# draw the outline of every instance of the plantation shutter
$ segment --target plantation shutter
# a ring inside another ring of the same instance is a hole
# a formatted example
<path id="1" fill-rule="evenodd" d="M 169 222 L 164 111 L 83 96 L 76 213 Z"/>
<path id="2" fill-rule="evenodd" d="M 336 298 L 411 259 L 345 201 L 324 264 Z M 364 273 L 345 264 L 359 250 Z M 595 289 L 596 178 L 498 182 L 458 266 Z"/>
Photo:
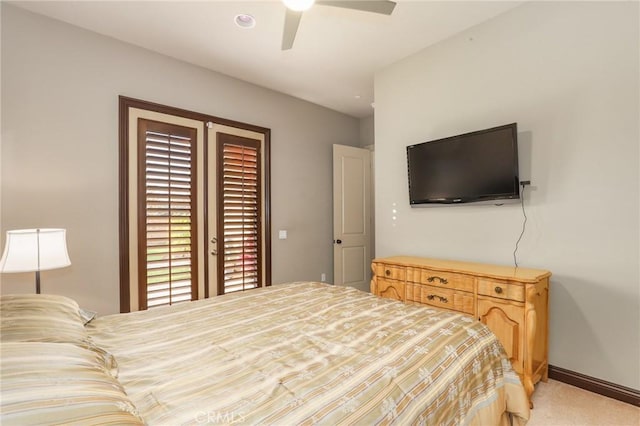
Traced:
<path id="1" fill-rule="evenodd" d="M 261 244 L 261 202 L 260 141 L 222 133 L 218 136 L 218 201 L 219 216 L 218 236 L 222 238 L 221 253 L 223 257 L 218 280 L 220 294 L 251 289 L 261 286 Z"/>
<path id="2" fill-rule="evenodd" d="M 138 197 L 139 297 L 140 309 L 169 305 L 197 299 L 196 182 L 195 140 L 196 129 L 140 119 L 138 126 L 138 175 L 139 193 Z"/>

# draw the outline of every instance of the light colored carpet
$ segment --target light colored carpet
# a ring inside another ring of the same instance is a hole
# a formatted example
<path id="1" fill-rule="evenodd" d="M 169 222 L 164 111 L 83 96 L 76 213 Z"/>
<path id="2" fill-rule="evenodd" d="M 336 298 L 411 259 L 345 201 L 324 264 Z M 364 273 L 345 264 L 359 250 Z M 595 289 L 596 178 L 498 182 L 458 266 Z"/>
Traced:
<path id="1" fill-rule="evenodd" d="M 531 417 L 526 426 L 640 426 L 640 407 L 638 407 L 609 398 L 557 381 L 549 380 L 548 383 L 538 382 L 532 397 L 534 408 L 531 412 Z"/>

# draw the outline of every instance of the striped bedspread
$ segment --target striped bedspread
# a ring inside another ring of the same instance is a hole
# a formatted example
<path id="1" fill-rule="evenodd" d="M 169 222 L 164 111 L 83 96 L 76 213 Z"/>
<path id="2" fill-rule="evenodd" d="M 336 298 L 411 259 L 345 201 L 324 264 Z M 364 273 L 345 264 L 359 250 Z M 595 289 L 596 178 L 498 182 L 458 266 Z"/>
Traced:
<path id="1" fill-rule="evenodd" d="M 516 424 L 524 424 L 529 414 L 527 398 L 500 345 L 489 330 L 473 318 L 439 310 L 407 305 L 367 294 L 351 288 L 306 282 L 285 284 L 152 310 L 98 318 L 88 325 L 88 332 L 96 344 L 114 355 L 119 365 L 118 379 L 145 422 L 150 425 L 206 424 L 325 425 L 350 424 L 359 425 L 392 424 L 455 425 L 468 424 L 486 425 L 509 424 L 510 416 Z"/>

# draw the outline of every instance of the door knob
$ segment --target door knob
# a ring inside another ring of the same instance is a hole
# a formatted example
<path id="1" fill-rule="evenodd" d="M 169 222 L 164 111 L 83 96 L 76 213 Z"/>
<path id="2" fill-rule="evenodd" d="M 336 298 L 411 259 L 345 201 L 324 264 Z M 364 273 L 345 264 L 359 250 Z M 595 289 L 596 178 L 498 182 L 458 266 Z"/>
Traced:
<path id="1" fill-rule="evenodd" d="M 337 244 L 342 244 L 342 240 L 338 239 L 335 241 Z"/>

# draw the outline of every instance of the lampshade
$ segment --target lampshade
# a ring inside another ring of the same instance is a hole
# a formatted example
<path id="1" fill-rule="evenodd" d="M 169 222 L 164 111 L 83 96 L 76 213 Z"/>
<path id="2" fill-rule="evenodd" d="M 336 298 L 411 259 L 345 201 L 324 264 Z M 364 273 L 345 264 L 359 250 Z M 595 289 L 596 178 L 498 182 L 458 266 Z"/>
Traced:
<path id="1" fill-rule="evenodd" d="M 60 268 L 71 265 L 67 250 L 65 229 L 27 229 L 8 231 L 3 255 L 0 261 L 0 272 L 26 272 L 39 271 Z"/>

